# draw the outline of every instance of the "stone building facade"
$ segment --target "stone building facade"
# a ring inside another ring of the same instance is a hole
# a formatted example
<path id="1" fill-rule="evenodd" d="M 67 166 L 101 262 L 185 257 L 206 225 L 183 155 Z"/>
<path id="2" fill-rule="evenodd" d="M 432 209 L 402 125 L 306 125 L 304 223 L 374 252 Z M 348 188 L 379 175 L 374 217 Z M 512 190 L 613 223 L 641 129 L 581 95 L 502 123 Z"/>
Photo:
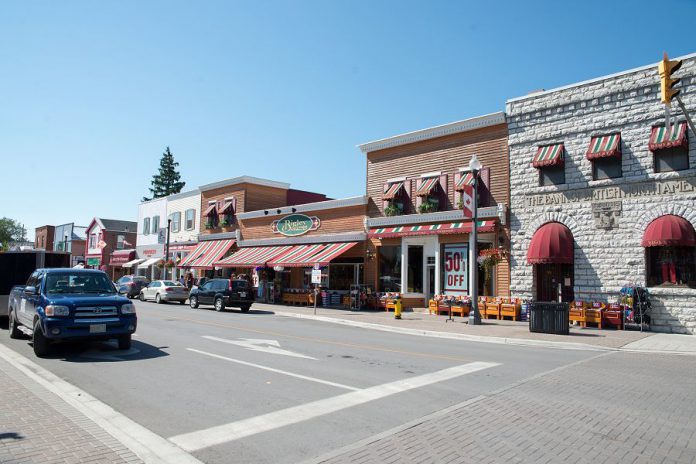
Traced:
<path id="1" fill-rule="evenodd" d="M 667 218 L 691 234 L 696 226 L 696 141 L 676 103 L 672 112 L 676 123 L 672 138 L 660 139 L 660 127 L 665 125 L 664 108 L 660 101 L 660 87 L 657 64 L 509 100 L 506 105 L 509 135 L 512 252 L 511 294 L 543 300 L 545 276 L 532 258 L 534 237 L 546 224 L 559 223 L 572 233 L 570 254 L 565 273 L 557 273 L 552 283 L 561 285 L 564 299 L 610 301 L 618 297 L 620 289 L 627 284 L 647 286 L 652 298 L 652 330 L 693 334 L 696 330 L 696 291 L 694 277 L 694 247 L 682 242 L 679 253 L 682 263 L 676 272 L 685 276 L 670 277 L 668 264 L 653 257 L 660 249 L 648 244 L 649 226 Z M 696 115 L 696 59 L 696 54 L 683 57 L 683 65 L 676 75 L 681 78 L 681 95 L 686 107 Z M 663 275 L 653 269 L 661 266 Z"/>

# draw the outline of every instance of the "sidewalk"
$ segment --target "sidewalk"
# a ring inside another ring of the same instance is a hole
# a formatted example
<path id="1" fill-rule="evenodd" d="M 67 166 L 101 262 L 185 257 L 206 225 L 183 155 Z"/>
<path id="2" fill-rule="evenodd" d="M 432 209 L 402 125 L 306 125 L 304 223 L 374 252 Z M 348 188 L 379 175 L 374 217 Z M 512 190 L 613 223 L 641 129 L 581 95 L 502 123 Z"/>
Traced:
<path id="1" fill-rule="evenodd" d="M 615 350 L 619 349 L 654 352 L 696 354 L 696 336 L 608 329 L 584 328 L 571 326 L 569 336 L 535 333 L 530 332 L 527 322 L 484 320 L 482 325 L 470 326 L 465 323 L 466 318 L 454 317 L 454 321 L 447 322 L 447 317 L 432 315 L 425 312 L 403 312 L 401 320 L 395 320 L 394 314 L 381 311 L 353 311 L 318 307 L 316 316 L 313 315 L 313 308 L 255 303 L 253 309 L 269 311 L 282 316 L 305 318 L 352 326 L 410 334 L 492 343 L 539 346 L 574 349 Z"/>
<path id="2" fill-rule="evenodd" d="M 2 397 L 0 404 L 0 462 L 5 463 L 69 464 L 84 463 L 107 464 L 114 463 L 125 464 L 142 463 L 139 458 L 96 424 L 74 409 L 57 396 L 37 384 L 0 357 L 0 390 Z"/>

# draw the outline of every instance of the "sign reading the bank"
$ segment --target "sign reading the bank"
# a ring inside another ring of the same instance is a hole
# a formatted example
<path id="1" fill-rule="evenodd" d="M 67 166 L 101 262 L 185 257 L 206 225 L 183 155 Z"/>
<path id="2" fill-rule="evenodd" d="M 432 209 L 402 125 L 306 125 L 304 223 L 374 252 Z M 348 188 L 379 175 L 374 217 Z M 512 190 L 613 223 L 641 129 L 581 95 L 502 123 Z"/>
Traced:
<path id="1" fill-rule="evenodd" d="M 448 244 L 444 246 L 444 293 L 448 295 L 468 295 L 468 245 L 464 244 Z"/>
<path id="2" fill-rule="evenodd" d="M 299 236 L 313 230 L 317 230 L 320 226 L 320 221 L 318 217 L 312 217 L 302 214 L 292 214 L 274 222 L 271 225 L 273 233 L 279 233 L 286 236 Z"/>

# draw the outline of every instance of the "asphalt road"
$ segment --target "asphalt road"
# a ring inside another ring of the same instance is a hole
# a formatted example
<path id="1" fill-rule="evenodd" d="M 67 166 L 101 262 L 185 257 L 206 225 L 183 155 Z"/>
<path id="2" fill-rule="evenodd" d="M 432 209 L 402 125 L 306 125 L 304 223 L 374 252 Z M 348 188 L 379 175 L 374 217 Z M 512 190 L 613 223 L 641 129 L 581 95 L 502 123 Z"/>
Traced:
<path id="1" fill-rule="evenodd" d="M 375 331 L 301 319 L 288 318 L 253 310 L 245 314 L 235 311 L 221 313 L 174 304 L 161 305 L 137 302 L 139 325 L 131 351 L 118 351 L 113 343 L 61 345 L 50 359 L 35 359 L 28 340 L 10 340 L 5 331 L 0 332 L 0 342 L 80 388 L 162 437 L 170 439 L 204 462 L 295 463 L 310 459 L 475 397 L 565 365 L 598 355 L 593 352 L 524 347 L 456 341 Z"/>

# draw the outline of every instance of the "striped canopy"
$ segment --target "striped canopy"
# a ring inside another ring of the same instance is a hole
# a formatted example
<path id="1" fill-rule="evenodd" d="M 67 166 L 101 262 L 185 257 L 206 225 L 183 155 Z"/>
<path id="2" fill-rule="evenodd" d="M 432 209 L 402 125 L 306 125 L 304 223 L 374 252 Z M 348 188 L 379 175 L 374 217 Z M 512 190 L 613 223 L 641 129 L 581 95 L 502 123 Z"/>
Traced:
<path id="1" fill-rule="evenodd" d="M 464 190 L 465 186 L 474 184 L 474 178 L 472 173 L 470 172 L 469 172 L 464 175 L 461 175 L 455 186 L 455 190 L 460 191 Z"/>
<path id="2" fill-rule="evenodd" d="M 621 133 L 615 133 L 613 134 L 597 136 L 592 137 L 585 157 L 590 160 L 613 157 L 621 157 Z"/>
<path id="3" fill-rule="evenodd" d="M 649 144 L 649 149 L 652 151 L 669 148 L 679 147 L 688 148 L 687 126 L 685 121 L 670 126 L 672 130 L 668 132 L 664 126 L 657 126 L 652 128 Z"/>
<path id="4" fill-rule="evenodd" d="M 270 266 L 295 267 L 309 267 L 315 265 L 326 265 L 332 260 L 357 244 L 357 242 L 346 242 L 344 243 L 322 244 L 304 245 L 292 246 L 288 251 L 272 260 L 267 264 Z"/>
<path id="5" fill-rule="evenodd" d="M 564 144 L 562 143 L 543 146 L 539 146 L 536 154 L 533 159 L 532 164 L 535 168 L 538 168 L 550 166 L 559 166 L 563 164 L 564 160 Z"/>
<path id="6" fill-rule="evenodd" d="M 429 195 L 436 186 L 437 186 L 439 178 L 437 177 L 432 177 L 421 180 L 421 184 L 416 193 L 417 196 L 425 196 Z"/>
<path id="7" fill-rule="evenodd" d="M 184 267 L 208 269 L 212 269 L 215 262 L 219 261 L 222 257 L 234 244 L 236 240 L 210 240 L 199 243 L 195 250 L 191 253 L 179 263 L 179 267 Z"/>
<path id="8" fill-rule="evenodd" d="M 211 203 L 213 204 L 209 204 L 206 210 L 204 211 L 203 216 L 209 216 L 215 214 L 216 212 L 217 207 L 216 203 Z"/>
<path id="9" fill-rule="evenodd" d="M 401 226 L 370 229 L 368 236 L 371 238 L 389 238 L 407 236 L 459 234 L 468 233 L 472 232 L 472 222 L 455 222 L 448 223 L 425 225 Z M 478 221 L 478 226 L 477 231 L 482 233 L 495 231 L 495 221 L 487 220 L 489 221 Z"/>
<path id="10" fill-rule="evenodd" d="M 383 200 L 393 200 L 399 193 L 404 186 L 404 182 L 394 182 L 389 185 L 386 191 L 383 195 Z"/>
<path id="11" fill-rule="evenodd" d="M 215 266 L 222 267 L 251 267 L 262 266 L 276 257 L 288 251 L 293 246 L 286 246 L 256 247 L 243 248 L 230 256 L 222 260 L 215 263 Z"/>

